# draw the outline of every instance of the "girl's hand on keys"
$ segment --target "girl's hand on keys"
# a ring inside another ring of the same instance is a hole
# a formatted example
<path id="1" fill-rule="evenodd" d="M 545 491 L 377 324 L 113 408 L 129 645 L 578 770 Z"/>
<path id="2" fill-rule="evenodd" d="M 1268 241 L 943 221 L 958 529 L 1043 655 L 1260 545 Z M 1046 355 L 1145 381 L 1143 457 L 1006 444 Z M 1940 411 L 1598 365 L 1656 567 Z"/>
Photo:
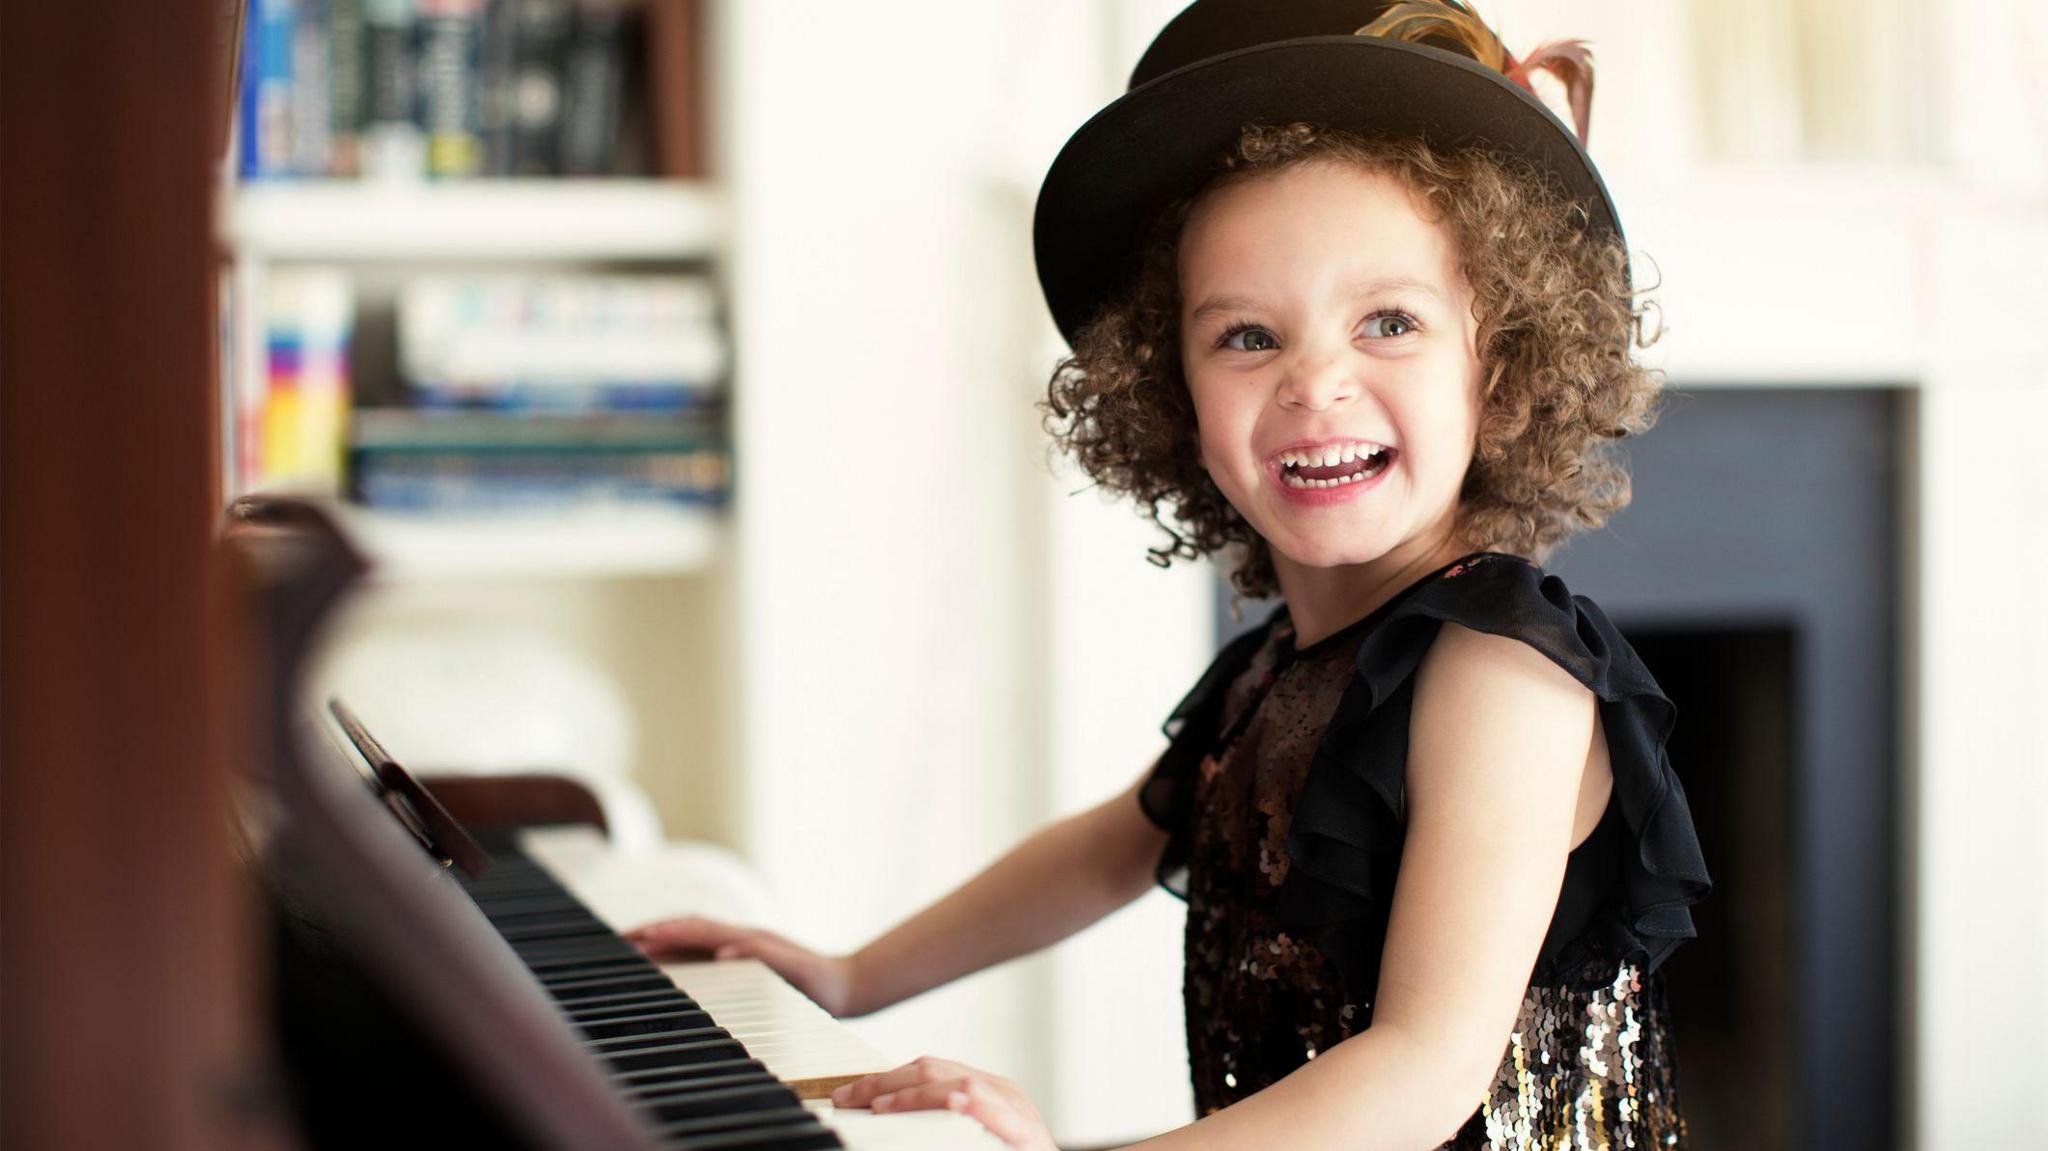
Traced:
<path id="1" fill-rule="evenodd" d="M 957 1063 L 927 1056 L 895 1069 L 850 1083 L 835 1090 L 831 1098 L 836 1107 L 867 1107 L 877 1113 L 942 1109 L 968 1114 L 1011 1147 L 1023 1151 L 1058 1151 L 1047 1127 L 1028 1098 L 1012 1081 Z"/>
<path id="2" fill-rule="evenodd" d="M 734 926 L 694 915 L 653 923 L 625 932 L 623 937 L 652 959 L 663 960 L 752 958 L 760 960 L 835 1017 L 847 1015 L 854 1008 L 853 966 L 847 958 L 821 955 L 770 931 Z"/>

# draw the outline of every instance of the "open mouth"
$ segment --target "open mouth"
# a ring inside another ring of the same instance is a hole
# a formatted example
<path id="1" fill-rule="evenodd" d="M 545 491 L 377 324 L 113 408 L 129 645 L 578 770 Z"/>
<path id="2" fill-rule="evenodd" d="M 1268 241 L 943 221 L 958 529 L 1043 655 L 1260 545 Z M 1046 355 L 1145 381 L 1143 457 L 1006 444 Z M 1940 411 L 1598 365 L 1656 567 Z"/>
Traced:
<path id="1" fill-rule="evenodd" d="M 1397 454 L 1396 449 L 1376 444 L 1356 442 L 1307 449 L 1286 451 L 1279 455 L 1281 482 L 1290 488 L 1305 489 L 1333 488 L 1371 480 L 1387 469 Z"/>

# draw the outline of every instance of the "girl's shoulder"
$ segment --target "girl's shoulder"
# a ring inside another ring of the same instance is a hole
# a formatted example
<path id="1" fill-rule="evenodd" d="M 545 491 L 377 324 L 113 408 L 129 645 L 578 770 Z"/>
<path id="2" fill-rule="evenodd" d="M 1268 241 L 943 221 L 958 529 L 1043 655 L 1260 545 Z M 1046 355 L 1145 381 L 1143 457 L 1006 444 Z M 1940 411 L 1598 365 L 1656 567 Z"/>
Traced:
<path id="1" fill-rule="evenodd" d="M 1372 690 L 1372 703 L 1382 702 L 1410 677 L 1447 621 L 1478 632 L 1520 641 L 1537 650 L 1606 702 L 1638 698 L 1661 710 L 1670 704 L 1622 634 L 1593 600 L 1571 591 L 1562 578 L 1527 559 L 1507 553 L 1480 552 L 1465 557 L 1410 589 L 1361 640 L 1356 655 L 1357 672 Z"/>
<path id="2" fill-rule="evenodd" d="M 1466 557 L 1409 590 L 1362 636 L 1355 656 L 1356 674 L 1322 738 L 1295 810 L 1287 846 L 1295 867 L 1283 899 L 1291 920 L 1361 979 L 1376 977 L 1378 931 L 1383 930 L 1406 823 L 1406 761 L 1415 673 L 1447 622 L 1528 644 L 1597 696 L 1614 782 L 1607 826 L 1618 849 L 1600 857 L 1590 850 L 1568 871 L 1566 905 L 1589 910 L 1572 923 L 1555 922 L 1537 970 L 1541 979 L 1595 956 L 1591 969 L 1608 971 L 1624 957 L 1652 970 L 1694 930 L 1689 908 L 1712 889 L 1682 788 L 1666 747 L 1677 713 L 1640 659 L 1596 603 L 1571 591 L 1559 576 L 1524 558 L 1504 553 L 1481 553 Z"/>

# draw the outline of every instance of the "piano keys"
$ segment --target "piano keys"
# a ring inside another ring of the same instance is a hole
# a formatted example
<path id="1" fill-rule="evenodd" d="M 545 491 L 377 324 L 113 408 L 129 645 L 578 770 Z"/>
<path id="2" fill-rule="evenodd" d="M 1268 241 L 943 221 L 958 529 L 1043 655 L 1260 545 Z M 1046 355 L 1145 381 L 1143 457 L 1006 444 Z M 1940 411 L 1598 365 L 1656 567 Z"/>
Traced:
<path id="1" fill-rule="evenodd" d="M 623 1097 L 653 1124 L 656 1139 L 675 1146 L 700 1149 L 755 1148 L 764 1151 L 810 1151 L 843 1146 L 795 1094 L 702 1006 L 600 920 L 542 867 L 530 861 L 508 836 L 481 839 L 492 861 L 484 875 L 460 883 L 574 1029 Z"/>
<path id="2" fill-rule="evenodd" d="M 858 1151 L 937 1151 L 941 1148 L 994 1149 L 1004 1146 L 971 1118 L 947 1112 L 874 1114 L 833 1109 L 828 1096 L 839 1085 L 896 1066 L 765 965 L 753 960 L 651 963 L 617 935 L 640 921 L 688 908 L 692 891 L 687 871 L 668 870 L 668 887 L 635 880 L 630 862 L 608 858 L 600 834 L 588 827 L 562 827 L 483 837 L 494 864 L 485 877 L 462 885 L 580 1030 L 627 1096 L 661 1123 L 656 1134 L 692 1138 L 680 1146 L 795 1148 L 848 1146 Z M 713 1136 L 762 1142 L 705 1142 Z"/>
<path id="3" fill-rule="evenodd" d="M 648 906 L 647 898 L 688 899 L 692 886 L 658 870 L 637 874 L 584 833 L 492 838 L 492 865 L 464 878 L 445 865 L 462 857 L 435 839 L 458 832 L 428 793 L 391 785 L 388 756 L 376 765 L 334 721 L 301 712 L 304 663 L 326 617 L 367 565 L 318 506 L 285 499 L 239 503 L 228 537 L 247 562 L 255 617 L 269 643 L 267 696 L 254 710 L 270 720 L 237 798 L 241 848 L 267 896 L 276 959 L 269 987 L 282 1082 L 278 1102 L 292 1111 L 308 1148 L 438 1144 L 551 1151 L 632 1151 L 851 1147 L 858 1151 L 931 1151 L 1002 1146 L 972 1119 L 952 1113 L 839 1112 L 813 1094 L 836 1079 L 894 1066 L 759 964 L 653 965 L 616 932 L 653 914 L 722 913 L 716 904 Z"/>

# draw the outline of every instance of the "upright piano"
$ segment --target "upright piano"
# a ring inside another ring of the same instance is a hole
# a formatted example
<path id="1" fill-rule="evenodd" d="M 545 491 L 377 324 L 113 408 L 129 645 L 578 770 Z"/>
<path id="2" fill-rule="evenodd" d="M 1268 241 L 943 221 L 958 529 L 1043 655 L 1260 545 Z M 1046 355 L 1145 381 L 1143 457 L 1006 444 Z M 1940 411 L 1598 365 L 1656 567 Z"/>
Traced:
<path id="1" fill-rule="evenodd" d="M 895 1065 L 758 961 L 652 963 L 619 936 L 654 910 L 689 912 L 690 887 L 671 874 L 638 876 L 590 827 L 466 830 L 343 709 L 302 708 L 300 670 L 331 608 L 363 570 L 363 561 L 318 506 L 273 501 L 239 506 L 232 535 L 255 562 L 272 650 L 270 723 L 239 819 L 249 861 L 268 893 L 276 972 L 273 1016 L 285 1094 L 310 1147 L 352 1148 L 373 1145 L 784 1151 L 845 1147 L 869 1151 L 995 1149 L 1003 1145 L 971 1118 L 945 1111 L 877 1115 L 830 1105 L 831 1087 Z M 649 884 L 660 881 L 674 904 L 650 903 Z"/>

